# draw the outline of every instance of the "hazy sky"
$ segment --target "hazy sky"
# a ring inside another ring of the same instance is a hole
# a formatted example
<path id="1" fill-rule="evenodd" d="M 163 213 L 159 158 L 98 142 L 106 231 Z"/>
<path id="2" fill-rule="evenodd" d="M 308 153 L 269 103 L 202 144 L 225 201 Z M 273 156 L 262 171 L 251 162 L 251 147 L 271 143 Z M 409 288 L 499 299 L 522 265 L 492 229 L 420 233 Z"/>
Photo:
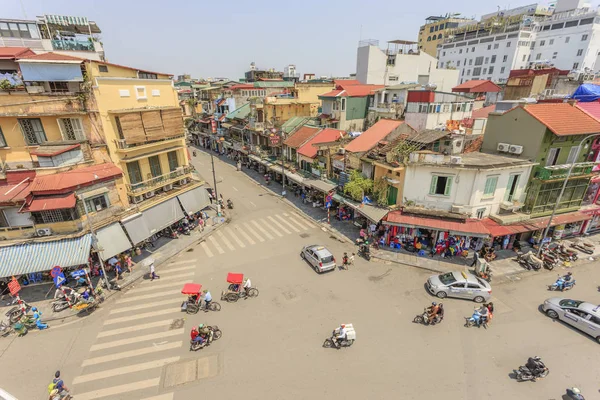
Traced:
<path id="1" fill-rule="evenodd" d="M 6 18 L 24 18 L 35 19 L 36 15 L 51 14 L 84 16 L 98 24 L 108 61 L 171 74 L 188 73 L 195 77 L 225 76 L 236 79 L 243 76 L 252 60 L 261 68 L 274 68 L 281 70 L 288 64 L 296 64 L 299 73 L 315 73 L 319 75 L 345 76 L 355 71 L 356 50 L 359 39 L 378 39 L 382 45 L 388 40 L 399 39 L 416 40 L 419 27 L 427 16 L 459 12 L 468 17 L 489 13 L 501 8 L 523 6 L 534 2 L 498 0 L 492 2 L 477 0 L 456 0 L 452 2 L 440 0 L 415 1 L 403 0 L 309 0 L 293 2 L 250 0 L 209 1 L 205 0 L 168 1 L 148 0 L 0 0 L 0 16 Z"/>

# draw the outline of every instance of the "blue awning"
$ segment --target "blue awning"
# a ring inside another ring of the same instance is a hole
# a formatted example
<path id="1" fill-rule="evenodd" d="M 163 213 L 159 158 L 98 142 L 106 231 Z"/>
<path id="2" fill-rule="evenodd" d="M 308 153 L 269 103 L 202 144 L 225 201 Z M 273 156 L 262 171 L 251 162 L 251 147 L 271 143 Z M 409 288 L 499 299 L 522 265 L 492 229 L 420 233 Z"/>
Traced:
<path id="1" fill-rule="evenodd" d="M 67 64 L 37 63 L 29 63 L 23 62 L 19 64 L 23 79 L 23 81 L 48 82 L 49 81 L 75 81 L 82 82 L 83 78 L 80 64 Z"/>
<path id="2" fill-rule="evenodd" d="M 92 239 L 91 234 L 87 234 L 81 237 L 65 239 L 55 241 L 31 243 L 4 247 L 0 247 L 0 278 L 26 274 L 51 270 L 54 266 L 59 266 L 63 268 L 87 264 L 89 258 Z"/>

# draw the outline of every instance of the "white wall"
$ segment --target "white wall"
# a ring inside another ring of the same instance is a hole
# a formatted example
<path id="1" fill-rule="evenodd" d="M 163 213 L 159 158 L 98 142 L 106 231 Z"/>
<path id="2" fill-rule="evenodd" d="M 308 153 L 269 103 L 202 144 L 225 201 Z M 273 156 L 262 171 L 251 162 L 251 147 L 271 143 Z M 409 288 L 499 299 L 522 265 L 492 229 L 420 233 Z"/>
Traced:
<path id="1" fill-rule="evenodd" d="M 520 167 L 490 170 L 463 169 L 440 165 L 409 164 L 406 170 L 403 195 L 409 200 L 415 201 L 417 205 L 432 209 L 451 211 L 453 205 L 464 206 L 463 212 L 468 213 L 475 219 L 478 210 L 485 209 L 483 217 L 498 213 L 499 205 L 503 202 L 508 182 L 511 174 L 520 174 L 515 199 L 523 201 L 525 188 L 532 167 Z M 429 195 L 433 175 L 441 175 L 450 176 L 453 181 L 449 196 L 437 195 Z M 498 176 L 497 186 L 493 197 L 482 198 L 486 181 L 489 176 Z"/>

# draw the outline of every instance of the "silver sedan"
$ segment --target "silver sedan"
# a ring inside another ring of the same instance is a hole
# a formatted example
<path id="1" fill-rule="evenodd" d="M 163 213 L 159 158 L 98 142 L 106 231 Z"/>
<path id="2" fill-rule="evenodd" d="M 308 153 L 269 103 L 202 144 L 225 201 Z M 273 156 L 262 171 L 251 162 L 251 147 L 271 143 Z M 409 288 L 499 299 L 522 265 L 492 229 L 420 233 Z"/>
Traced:
<path id="1" fill-rule="evenodd" d="M 597 306 L 583 301 L 555 297 L 545 300 L 542 306 L 543 311 L 551 318 L 562 321 L 591 336 L 600 344 L 600 305 Z"/>
<path id="2" fill-rule="evenodd" d="M 456 271 L 432 276 L 428 280 L 426 286 L 430 293 L 440 298 L 452 297 L 468 299 L 480 303 L 487 301 L 491 298 L 491 287 L 488 282 L 481 279 L 470 273 L 461 271 Z"/>

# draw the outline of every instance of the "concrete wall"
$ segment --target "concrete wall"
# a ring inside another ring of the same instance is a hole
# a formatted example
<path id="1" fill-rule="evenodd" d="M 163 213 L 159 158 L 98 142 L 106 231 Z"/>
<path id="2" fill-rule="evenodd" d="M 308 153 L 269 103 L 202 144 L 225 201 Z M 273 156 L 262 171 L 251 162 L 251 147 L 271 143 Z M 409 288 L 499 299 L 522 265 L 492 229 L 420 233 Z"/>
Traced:
<path id="1" fill-rule="evenodd" d="M 326 93 L 331 91 L 335 88 L 335 84 L 333 82 L 317 83 L 305 82 L 307 83 L 300 82 L 295 84 L 295 91 L 297 95 L 297 99 L 300 101 L 318 102 L 321 105 L 321 101 L 318 96 Z"/>
<path id="2" fill-rule="evenodd" d="M 388 180 L 388 186 L 394 186 L 398 191 L 397 200 L 395 204 L 400 206 L 403 202 L 403 191 L 405 179 L 405 171 L 404 167 L 396 168 L 391 168 L 384 166 L 380 164 L 374 164 L 375 168 L 374 175 L 374 179 L 375 181 L 383 177 L 400 182 L 392 184 Z"/>

